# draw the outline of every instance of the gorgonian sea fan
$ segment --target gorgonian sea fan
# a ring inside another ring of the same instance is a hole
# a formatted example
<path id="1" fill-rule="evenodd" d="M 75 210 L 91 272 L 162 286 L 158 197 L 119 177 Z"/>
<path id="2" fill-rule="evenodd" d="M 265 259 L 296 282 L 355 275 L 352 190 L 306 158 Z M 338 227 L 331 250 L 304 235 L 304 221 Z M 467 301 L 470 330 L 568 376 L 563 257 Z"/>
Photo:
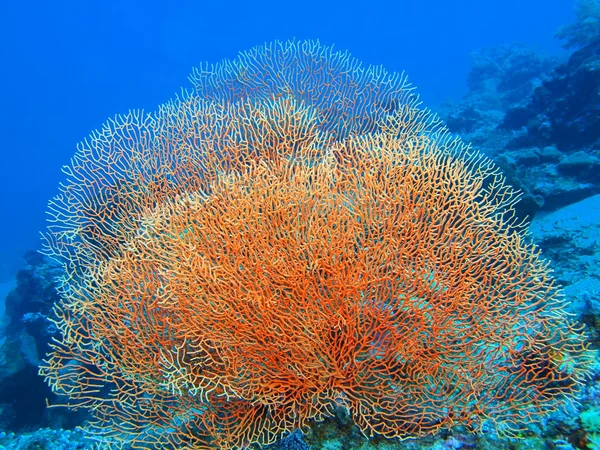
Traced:
<path id="1" fill-rule="evenodd" d="M 95 419 L 88 428 L 111 443 L 130 442 L 144 448 L 241 448 L 254 443 L 269 444 L 290 431 L 332 415 L 336 407 L 346 408 L 364 434 L 391 437 L 419 436 L 458 424 L 476 427 L 489 420 L 502 432 L 513 433 L 525 419 L 534 420 L 573 395 L 589 371 L 592 359 L 580 330 L 565 317 L 564 302 L 538 252 L 512 214 L 517 197 L 489 160 L 456 140 L 420 105 L 406 79 L 377 68 L 365 68 L 349 56 L 313 42 L 288 42 L 259 47 L 230 62 L 199 69 L 192 75 L 194 89 L 151 114 L 133 113 L 114 119 L 83 143 L 65 171 L 69 178 L 50 205 L 51 222 L 45 235 L 46 252 L 65 264 L 54 320 L 61 333 L 41 371 L 56 393 L 65 395 L 72 406 L 88 408 Z"/>

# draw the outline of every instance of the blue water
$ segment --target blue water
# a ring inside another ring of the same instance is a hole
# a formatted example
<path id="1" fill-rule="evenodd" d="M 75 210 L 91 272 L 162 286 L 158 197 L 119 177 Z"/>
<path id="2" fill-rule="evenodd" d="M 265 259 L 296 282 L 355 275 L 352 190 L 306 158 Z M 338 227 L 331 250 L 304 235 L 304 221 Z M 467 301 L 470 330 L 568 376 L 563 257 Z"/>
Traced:
<path id="1" fill-rule="evenodd" d="M 69 1 L 4 2 L 0 15 L 0 106 L 1 164 L 0 281 L 10 280 L 21 264 L 24 251 L 38 246 L 39 232 L 44 226 L 46 201 L 55 194 L 62 175 L 59 168 L 68 162 L 78 143 L 111 116 L 140 108 L 151 110 L 178 91 L 193 67 L 203 61 L 215 62 L 234 57 L 238 52 L 272 40 L 318 38 L 323 43 L 347 50 L 366 64 L 381 64 L 391 71 L 406 71 L 428 106 L 464 95 L 470 52 L 484 47 L 522 41 L 540 52 L 560 53 L 560 44 L 553 36 L 558 26 L 573 21 L 573 2 L 562 0 L 426 1 L 351 2 L 301 1 L 297 2 L 115 1 Z"/>

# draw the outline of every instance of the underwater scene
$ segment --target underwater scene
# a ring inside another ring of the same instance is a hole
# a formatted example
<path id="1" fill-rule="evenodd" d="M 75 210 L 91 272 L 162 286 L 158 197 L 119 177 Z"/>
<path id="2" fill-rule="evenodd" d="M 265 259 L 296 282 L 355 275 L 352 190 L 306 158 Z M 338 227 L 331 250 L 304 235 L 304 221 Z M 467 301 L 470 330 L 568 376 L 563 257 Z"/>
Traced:
<path id="1" fill-rule="evenodd" d="M 0 271 L 0 448 L 5 449 L 437 450 L 600 449 L 600 0 L 448 3 L 432 2 L 277 3 L 125 2 L 10 5 L 0 23 L 4 48 L 3 101 L 3 225 Z"/>

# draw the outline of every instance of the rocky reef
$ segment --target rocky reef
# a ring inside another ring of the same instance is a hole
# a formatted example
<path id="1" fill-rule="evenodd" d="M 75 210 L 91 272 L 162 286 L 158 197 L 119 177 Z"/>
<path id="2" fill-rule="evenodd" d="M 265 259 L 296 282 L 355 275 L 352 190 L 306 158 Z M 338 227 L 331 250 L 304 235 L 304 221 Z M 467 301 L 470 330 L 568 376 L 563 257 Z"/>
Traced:
<path id="1" fill-rule="evenodd" d="M 577 22 L 562 28 L 557 34 L 573 52 L 562 58 L 541 55 L 521 45 L 509 45 L 498 48 L 482 49 L 472 55 L 472 68 L 468 78 L 469 91 L 461 101 L 444 103 L 437 110 L 452 131 L 494 159 L 513 185 L 523 192 L 518 212 L 523 216 L 532 217 L 539 212 L 551 211 L 600 192 L 600 32 L 600 9 L 596 0 L 579 2 L 577 12 Z"/>

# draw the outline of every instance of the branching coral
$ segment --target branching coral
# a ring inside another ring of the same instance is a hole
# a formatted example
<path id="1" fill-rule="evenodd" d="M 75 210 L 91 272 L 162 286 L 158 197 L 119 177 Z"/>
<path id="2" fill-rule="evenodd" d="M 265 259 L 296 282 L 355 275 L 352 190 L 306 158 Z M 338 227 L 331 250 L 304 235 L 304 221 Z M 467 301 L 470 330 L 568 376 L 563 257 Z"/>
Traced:
<path id="1" fill-rule="evenodd" d="M 418 436 L 457 424 L 476 427 L 488 419 L 509 434 L 524 418 L 535 419 L 577 390 L 590 362 L 580 331 L 564 317 L 563 300 L 538 253 L 510 212 L 517 197 L 488 160 L 452 138 L 419 104 L 404 78 L 361 66 L 349 57 L 313 43 L 287 43 L 258 48 L 234 61 L 195 73 L 195 91 L 166 105 L 153 115 L 132 114 L 116 119 L 82 145 L 67 170 L 70 179 L 50 205 L 54 220 L 46 233 L 47 252 L 65 262 L 61 304 L 56 307 L 56 324 L 63 333 L 41 371 L 56 392 L 66 395 L 74 407 L 88 407 L 96 419 L 95 430 L 110 442 L 127 441 L 146 448 L 244 448 L 252 443 L 268 444 L 290 431 L 333 414 L 334 407 L 346 407 L 364 434 L 391 437 Z"/>

